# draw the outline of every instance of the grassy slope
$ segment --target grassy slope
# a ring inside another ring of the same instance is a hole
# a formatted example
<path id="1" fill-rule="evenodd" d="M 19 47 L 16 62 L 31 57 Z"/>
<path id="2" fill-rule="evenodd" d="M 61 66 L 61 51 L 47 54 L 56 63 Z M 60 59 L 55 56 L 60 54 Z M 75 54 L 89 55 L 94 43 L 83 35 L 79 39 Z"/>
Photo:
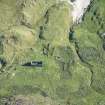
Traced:
<path id="1" fill-rule="evenodd" d="M 89 105 L 93 105 L 93 103 L 102 104 L 104 103 L 105 98 L 104 93 L 105 95 L 105 88 L 104 86 L 105 82 L 104 78 L 105 72 L 104 73 L 105 65 L 105 53 L 103 49 L 104 38 L 103 37 L 102 38 L 100 34 L 104 32 L 105 28 L 105 24 L 104 26 L 105 20 L 105 9 L 104 5 L 105 1 L 103 0 L 94 0 L 90 9 L 88 9 L 87 13 L 85 15 L 84 20 L 79 26 L 75 28 L 75 33 L 77 41 L 76 45 L 77 45 L 78 50 L 77 50 L 80 57 L 84 65 L 85 63 L 87 67 L 91 69 L 92 75 L 92 82 L 90 86 L 98 93 L 101 95 L 102 93 L 103 99 L 101 96 L 99 97 L 96 95 L 98 98 L 94 97 L 94 100 L 92 97 L 95 95 L 89 95 L 90 98 L 88 98 L 90 103 L 89 104 Z M 98 102 L 98 100 L 102 100 L 99 103 Z"/>
<path id="2" fill-rule="evenodd" d="M 103 78 L 104 78 L 104 51 L 102 47 L 102 41 L 98 35 L 97 36 L 97 31 L 99 31 L 100 27 L 97 23 L 98 20 L 93 15 L 95 9 L 98 8 L 100 14 L 102 11 L 101 15 L 104 23 L 104 8 L 103 4 L 104 0 L 98 1 L 93 7 L 86 15 L 83 23 L 79 25 L 75 28 L 76 46 L 75 48 L 75 43 L 69 43 L 68 37 L 69 31 L 69 27 L 71 27 L 71 20 L 69 13 L 70 12 L 69 5 L 64 2 L 56 5 L 54 1 L 50 0 L 46 1 L 47 0 L 40 0 L 36 2 L 36 6 L 29 6 L 30 1 L 26 2 L 26 6 L 22 10 L 18 10 L 19 14 L 19 17 L 23 16 L 25 18 L 18 18 L 18 21 L 20 24 L 15 23 L 15 28 L 14 26 L 5 31 L 2 32 L 5 37 L 1 42 L 5 42 L 2 48 L 8 47 L 3 51 L 3 55 L 1 54 L 8 62 L 7 66 L 2 70 L 6 71 L 0 75 L 0 92 L 1 102 L 3 97 L 6 97 L 14 95 L 24 95 L 29 96 L 34 95 L 32 96 L 39 97 L 35 94 L 39 94 L 42 96 L 47 96 L 57 101 L 61 104 L 75 105 L 73 104 L 80 105 L 104 105 L 105 101 L 105 90 L 104 86 L 105 82 Z M 39 60 L 43 61 L 43 68 L 38 68 L 22 67 L 20 63 L 24 63 L 33 60 Z M 13 57 L 12 53 L 17 56 L 13 59 L 12 57 L 8 56 L 10 53 Z M 5 40 L 10 40 L 10 44 L 9 46 Z M 11 37 L 15 36 L 16 39 L 11 41 Z M 95 19 L 95 22 L 91 20 L 92 15 Z M 7 6 L 12 5 L 5 2 L 2 0 Z M 43 53 L 43 49 L 47 51 L 47 53 Z M 12 42 L 15 47 L 12 47 Z M 13 43 L 17 40 L 16 44 Z M 12 59 L 14 61 L 11 63 Z M 35 11 L 35 14 L 32 12 Z M 17 7 L 15 7 L 17 11 Z M 104 29 L 100 30 L 103 31 Z M 32 38 L 29 40 L 27 39 Z M 18 49 L 21 48 L 22 50 Z M 41 35 L 41 37 L 38 36 Z M 3 26 L 1 29 L 2 30 Z M 78 56 L 79 53 L 79 58 Z"/>

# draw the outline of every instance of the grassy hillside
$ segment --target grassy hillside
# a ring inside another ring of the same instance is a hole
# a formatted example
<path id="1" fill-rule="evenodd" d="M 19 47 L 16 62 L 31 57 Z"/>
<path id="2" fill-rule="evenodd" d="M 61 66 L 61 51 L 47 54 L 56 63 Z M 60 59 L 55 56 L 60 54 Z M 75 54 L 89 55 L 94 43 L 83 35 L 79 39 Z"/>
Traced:
<path id="1" fill-rule="evenodd" d="M 72 8 L 67 2 L 63 2 L 54 0 L 9 0 L 0 0 L 0 46 L 0 105 L 17 105 L 17 103 L 21 103 L 20 105 L 66 105 L 104 105 L 105 103 L 105 57 L 105 53 L 104 48 L 105 38 L 103 34 L 105 29 L 105 0 L 94 0 L 89 7 L 84 15 L 82 23 L 77 25 L 73 25 L 72 20 L 71 12 Z M 42 67 L 32 67 L 22 66 L 26 63 L 33 61 L 42 61 L 43 65 Z M 70 30 L 74 30 L 73 34 Z"/>

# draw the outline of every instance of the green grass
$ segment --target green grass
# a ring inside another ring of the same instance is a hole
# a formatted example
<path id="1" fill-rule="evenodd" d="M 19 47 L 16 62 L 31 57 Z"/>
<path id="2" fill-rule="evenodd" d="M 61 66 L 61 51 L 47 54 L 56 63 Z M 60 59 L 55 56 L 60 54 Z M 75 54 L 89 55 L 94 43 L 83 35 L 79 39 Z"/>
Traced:
<path id="1" fill-rule="evenodd" d="M 0 56 L 7 61 L 9 61 L 6 67 L 4 72 L 0 74 L 0 98 L 7 97 L 15 95 L 22 95 L 29 96 L 33 95 L 34 96 L 38 94 L 42 95 L 47 95 L 51 98 L 61 103 L 61 105 L 105 105 L 105 85 L 104 87 L 105 82 L 104 77 L 105 73 L 104 69 L 105 61 L 105 53 L 102 47 L 103 41 L 97 33 L 97 31 L 104 31 L 104 25 L 102 29 L 99 29 L 105 21 L 104 16 L 104 0 L 97 1 L 93 6 L 86 14 L 83 22 L 74 28 L 75 32 L 75 39 L 76 43 L 69 42 L 69 29 L 72 25 L 72 19 L 70 15 L 71 9 L 67 3 L 63 2 L 56 4 L 55 0 L 37 0 L 36 4 L 32 5 L 30 0 L 26 0 L 25 6 L 19 9 L 12 0 L 6 0 L 8 1 L 0 0 L 1 4 L 0 17 L 1 19 L 6 14 L 5 18 L 0 24 L 0 30 L 6 29 L 11 22 L 13 14 L 15 14 L 14 21 L 15 26 L 9 28 L 9 29 L 2 32 L 4 37 L 3 39 L 0 37 Z M 36 67 L 27 67 L 21 66 L 22 61 L 23 64 L 34 60 L 37 61 L 42 61 L 44 66 L 40 68 Z M 97 17 L 98 12 L 101 14 L 98 16 L 102 18 L 101 22 Z M 47 49 L 47 54 L 43 54 L 43 49 Z M 23 1 L 21 0 L 18 5 L 19 7 Z M 94 17 L 94 13 L 97 8 L 96 14 Z M 15 9 L 11 11 L 12 8 L 16 8 Z M 3 53 L 1 50 L 3 46 Z M 14 53 L 15 57 L 12 59 Z M 17 20 L 17 15 L 19 17 Z M 10 3 L 13 2 L 13 5 Z M 14 43 L 14 47 L 12 46 Z M 3 23 L 6 22 L 6 24 Z"/>

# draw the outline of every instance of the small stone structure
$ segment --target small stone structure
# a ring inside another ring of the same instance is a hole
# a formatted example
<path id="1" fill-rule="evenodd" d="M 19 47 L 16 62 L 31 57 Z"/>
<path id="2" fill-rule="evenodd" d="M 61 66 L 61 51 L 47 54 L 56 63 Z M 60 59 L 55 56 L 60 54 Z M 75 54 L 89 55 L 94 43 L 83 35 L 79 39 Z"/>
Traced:
<path id="1" fill-rule="evenodd" d="M 28 62 L 22 65 L 23 66 L 36 67 L 42 67 L 43 65 L 42 61 L 30 61 L 32 62 Z"/>

